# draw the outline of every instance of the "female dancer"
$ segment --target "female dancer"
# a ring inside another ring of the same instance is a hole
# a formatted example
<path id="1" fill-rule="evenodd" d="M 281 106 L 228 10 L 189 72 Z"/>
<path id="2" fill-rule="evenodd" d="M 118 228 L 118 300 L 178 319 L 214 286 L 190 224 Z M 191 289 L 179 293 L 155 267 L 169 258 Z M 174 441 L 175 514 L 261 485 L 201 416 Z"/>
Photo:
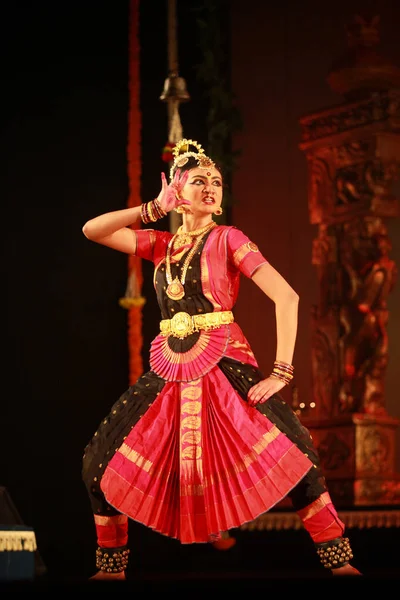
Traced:
<path id="1" fill-rule="evenodd" d="M 86 448 L 83 461 L 83 476 L 93 511 L 97 538 L 96 579 L 124 579 L 128 561 L 128 518 L 137 521 L 163 535 L 178 539 L 183 544 L 215 542 L 226 532 L 254 519 L 288 496 L 308 532 L 325 567 L 338 575 L 360 574 L 350 563 L 353 555 L 341 521 L 331 500 L 309 432 L 278 393 L 293 377 L 293 358 L 297 331 L 298 295 L 262 254 L 255 243 L 235 226 L 217 225 L 212 216 L 220 213 L 223 196 L 222 172 L 196 141 L 184 139 L 175 145 L 169 184 L 163 173 L 161 191 L 156 199 L 140 206 L 106 213 L 89 220 L 82 229 L 88 239 L 118 251 L 139 256 L 154 263 L 154 286 L 161 314 L 160 331 L 150 345 L 150 369 L 123 393 L 100 424 Z M 267 377 L 261 372 L 256 359 L 232 312 L 238 295 L 241 274 L 251 279 L 275 305 L 277 344 L 275 361 Z M 182 213 L 182 224 L 176 233 L 145 228 L 132 228 L 141 221 L 146 225 L 164 217 L 171 209 Z"/>

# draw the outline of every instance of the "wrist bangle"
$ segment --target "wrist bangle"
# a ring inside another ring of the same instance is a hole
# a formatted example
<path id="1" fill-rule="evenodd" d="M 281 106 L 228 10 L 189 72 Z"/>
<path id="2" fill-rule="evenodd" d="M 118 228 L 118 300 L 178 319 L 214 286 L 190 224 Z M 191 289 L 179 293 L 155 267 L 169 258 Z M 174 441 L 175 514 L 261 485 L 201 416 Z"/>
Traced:
<path id="1" fill-rule="evenodd" d="M 159 200 L 155 199 L 147 203 L 142 203 L 141 206 L 140 214 L 142 222 L 146 224 L 151 222 L 155 222 L 167 214 L 161 207 Z"/>
<path id="2" fill-rule="evenodd" d="M 270 377 L 275 378 L 283 382 L 287 385 L 291 382 L 291 379 L 276 373 L 274 370 L 270 375 Z"/>
<path id="3" fill-rule="evenodd" d="M 294 368 L 291 364 L 280 361 L 274 361 L 274 365 L 273 370 L 270 376 L 283 381 L 287 386 L 291 382 L 293 378 Z"/>
<path id="4" fill-rule="evenodd" d="M 161 206 L 160 202 L 157 197 L 153 202 L 154 206 L 154 209 L 159 218 L 161 218 L 167 215 L 167 212 L 162 209 Z"/>

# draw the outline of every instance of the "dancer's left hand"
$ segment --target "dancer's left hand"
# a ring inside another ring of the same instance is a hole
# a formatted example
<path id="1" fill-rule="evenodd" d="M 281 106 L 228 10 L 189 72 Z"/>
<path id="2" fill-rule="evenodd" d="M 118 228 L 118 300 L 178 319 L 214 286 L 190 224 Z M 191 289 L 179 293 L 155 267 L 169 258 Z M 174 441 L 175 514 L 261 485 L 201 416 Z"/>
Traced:
<path id="1" fill-rule="evenodd" d="M 280 391 L 286 384 L 278 379 L 274 377 L 269 377 L 265 379 L 252 386 L 248 393 L 248 402 L 250 406 L 255 406 L 255 405 L 264 403 L 272 396 Z"/>

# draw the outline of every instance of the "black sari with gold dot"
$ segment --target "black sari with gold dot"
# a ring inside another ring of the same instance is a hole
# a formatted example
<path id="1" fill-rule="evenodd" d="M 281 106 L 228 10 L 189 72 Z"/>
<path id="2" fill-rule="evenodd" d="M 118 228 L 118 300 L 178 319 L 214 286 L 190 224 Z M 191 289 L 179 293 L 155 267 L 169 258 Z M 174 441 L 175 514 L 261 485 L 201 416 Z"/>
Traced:
<path id="1" fill-rule="evenodd" d="M 95 515 L 116 515 L 121 513 L 183 543 L 206 542 L 219 533 L 241 525 L 268 510 L 286 496 L 291 498 L 295 510 L 300 510 L 314 502 L 327 489 L 311 436 L 288 404 L 278 394 L 256 407 L 250 407 L 247 402 L 248 390 L 265 376 L 254 361 L 233 357 L 227 349 L 235 342 L 238 325 L 234 323 L 211 332 L 208 337 L 200 330 L 181 338 L 170 335 L 160 339 L 154 347 L 155 363 L 160 366 L 159 373 L 152 369 L 144 374 L 118 398 L 85 449 L 82 474 Z M 179 313 L 186 313 L 191 316 L 212 313 L 215 308 L 202 290 L 201 256 L 208 233 L 187 268 L 183 299 L 173 300 L 166 295 L 167 282 L 165 261 L 155 269 L 154 283 L 162 320 L 169 320 Z M 171 266 L 171 278 L 180 277 L 189 246 L 183 249 Z M 163 376 L 160 372 L 178 374 L 175 378 Z M 182 373 L 193 373 L 193 377 L 179 378 Z M 180 371 L 180 356 L 186 370 Z M 165 371 L 162 362 L 161 351 L 165 359 Z M 170 367 L 176 361 L 176 371 Z"/>

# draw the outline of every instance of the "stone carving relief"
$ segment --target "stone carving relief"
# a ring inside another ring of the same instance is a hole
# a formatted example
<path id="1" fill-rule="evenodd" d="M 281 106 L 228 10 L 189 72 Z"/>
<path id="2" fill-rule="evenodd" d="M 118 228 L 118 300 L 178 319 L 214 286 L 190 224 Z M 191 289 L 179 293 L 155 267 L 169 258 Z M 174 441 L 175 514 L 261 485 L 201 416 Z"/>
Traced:
<path id="1" fill-rule="evenodd" d="M 340 248 L 341 275 L 343 296 L 340 314 L 342 333 L 340 338 L 342 383 L 339 395 L 340 408 L 342 412 L 359 411 L 371 414 L 385 413 L 384 386 L 384 379 L 388 361 L 388 345 L 387 326 L 388 318 L 387 299 L 395 284 L 397 277 L 397 268 L 390 256 L 391 245 L 385 225 L 379 217 L 366 217 L 348 222 L 343 226 Z"/>
<path id="2" fill-rule="evenodd" d="M 391 461 L 392 445 L 391 441 L 382 429 L 369 427 L 360 427 L 358 434 L 360 437 L 357 454 L 357 466 L 359 470 L 365 473 L 371 473 L 376 475 L 380 473 L 384 473 L 390 471 Z"/>

